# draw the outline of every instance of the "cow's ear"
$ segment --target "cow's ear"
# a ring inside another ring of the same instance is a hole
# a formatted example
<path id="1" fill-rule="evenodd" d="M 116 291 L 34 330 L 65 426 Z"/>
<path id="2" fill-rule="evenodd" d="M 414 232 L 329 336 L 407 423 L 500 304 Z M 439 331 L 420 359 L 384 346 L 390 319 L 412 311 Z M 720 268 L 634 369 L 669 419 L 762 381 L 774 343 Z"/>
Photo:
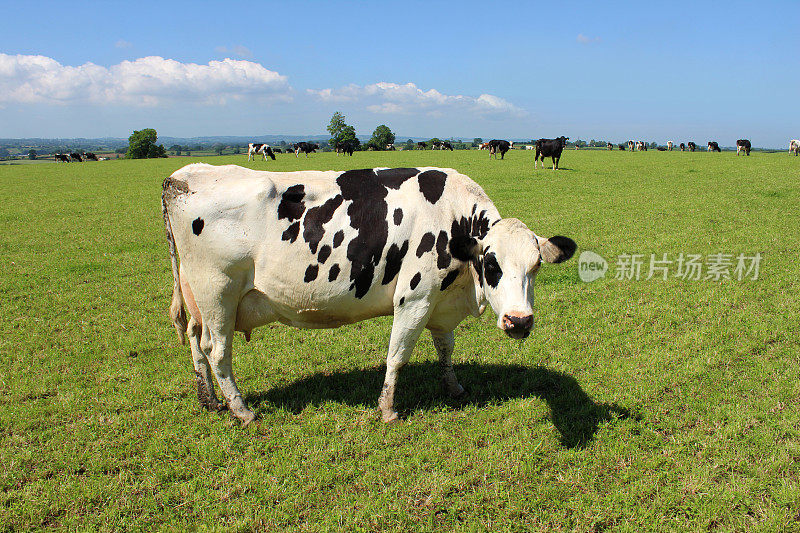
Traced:
<path id="1" fill-rule="evenodd" d="M 545 261 L 551 263 L 561 263 L 571 258 L 575 252 L 577 247 L 576 243 L 570 238 L 562 236 L 556 236 L 546 239 L 537 236 L 542 258 Z"/>
<path id="2" fill-rule="evenodd" d="M 449 242 L 449 249 L 452 256 L 461 261 L 469 261 L 477 258 L 481 251 L 482 247 L 478 240 L 473 237 L 466 235 L 460 235 L 452 238 Z"/>

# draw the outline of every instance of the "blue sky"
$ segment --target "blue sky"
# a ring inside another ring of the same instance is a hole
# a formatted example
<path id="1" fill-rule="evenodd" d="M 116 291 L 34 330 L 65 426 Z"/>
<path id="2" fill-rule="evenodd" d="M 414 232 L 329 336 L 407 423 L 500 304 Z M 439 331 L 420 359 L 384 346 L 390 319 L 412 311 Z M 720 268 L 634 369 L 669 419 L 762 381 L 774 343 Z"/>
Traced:
<path id="1" fill-rule="evenodd" d="M 126 137 L 132 130 L 151 127 L 168 136 L 291 134 L 322 134 L 333 112 L 340 109 L 361 135 L 384 123 L 400 136 L 539 138 L 561 135 L 586 139 L 718 142 L 730 146 L 740 137 L 750 138 L 754 146 L 781 147 L 800 135 L 800 4 L 796 3 L 642 3 L 641 7 L 617 7 L 606 2 L 435 2 L 193 2 L 37 2 L 35 7 L 16 1 L 0 8 L 0 137 Z"/>

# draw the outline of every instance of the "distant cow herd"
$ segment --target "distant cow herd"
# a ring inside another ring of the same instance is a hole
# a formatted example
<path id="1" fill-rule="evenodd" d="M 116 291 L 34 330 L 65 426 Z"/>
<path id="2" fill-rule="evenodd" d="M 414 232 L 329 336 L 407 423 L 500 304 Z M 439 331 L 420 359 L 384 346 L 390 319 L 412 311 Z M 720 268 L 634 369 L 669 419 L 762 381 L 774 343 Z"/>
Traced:
<path id="1" fill-rule="evenodd" d="M 90 152 L 85 152 L 81 153 L 77 152 L 73 152 L 66 154 L 60 153 L 54 154 L 54 162 L 73 162 L 96 161 L 103 160 L 106 158 L 98 158 L 94 153 Z"/>

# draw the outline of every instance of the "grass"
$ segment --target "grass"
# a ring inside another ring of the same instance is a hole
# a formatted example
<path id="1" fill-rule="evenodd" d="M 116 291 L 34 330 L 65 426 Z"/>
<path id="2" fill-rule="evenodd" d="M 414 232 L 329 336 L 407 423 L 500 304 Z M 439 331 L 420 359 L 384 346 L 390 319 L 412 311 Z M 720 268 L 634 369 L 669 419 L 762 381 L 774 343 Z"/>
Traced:
<path id="1" fill-rule="evenodd" d="M 215 164 L 234 163 L 267 170 L 331 169 L 426 165 L 454 167 L 479 181 L 504 215 L 520 218 L 541 235 L 564 234 L 612 262 L 608 276 L 589 285 L 579 280 L 576 260 L 542 269 L 536 284 L 536 330 L 522 347 L 497 331 L 492 313 L 463 322 L 457 331 L 456 372 L 470 394 L 463 403 L 450 402 L 439 388 L 435 352 L 426 334 L 401 377 L 397 400 L 404 422 L 386 427 L 376 410 L 391 319 L 378 319 L 334 330 L 298 331 L 276 324 L 255 331 L 250 344 L 237 337 L 233 357 L 240 386 L 261 421 L 243 430 L 225 414 L 208 414 L 197 406 L 188 348 L 180 346 L 166 314 L 172 283 L 159 203 L 160 184 L 174 169 L 197 158 L 62 165 L 0 166 L 0 452 L 0 531 L 39 529 L 151 530 L 170 529 L 345 531 L 796 531 L 800 530 L 800 405 L 798 273 L 800 190 L 800 160 L 781 153 L 736 158 L 735 154 L 565 151 L 562 171 L 532 170 L 532 154 L 514 150 L 502 161 L 489 160 L 484 151 L 358 153 L 352 159 L 325 154 L 246 163 L 246 155 L 208 158 Z M 760 278 L 754 281 L 615 280 L 612 264 L 620 253 L 682 253 L 762 254 Z"/>

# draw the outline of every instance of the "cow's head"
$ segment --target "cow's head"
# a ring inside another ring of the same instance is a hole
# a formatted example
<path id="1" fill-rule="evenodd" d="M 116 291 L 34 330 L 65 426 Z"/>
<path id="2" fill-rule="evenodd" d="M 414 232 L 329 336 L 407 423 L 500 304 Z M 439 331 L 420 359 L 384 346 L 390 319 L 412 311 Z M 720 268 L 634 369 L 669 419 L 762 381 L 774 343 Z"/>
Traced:
<path id="1" fill-rule="evenodd" d="M 534 281 L 542 262 L 559 263 L 570 259 L 576 250 L 576 243 L 567 237 L 557 236 L 548 239 L 536 236 L 526 225 L 517 219 L 502 219 L 489 230 L 484 239 L 474 245 L 471 252 L 474 266 L 478 272 L 478 283 L 483 296 L 498 316 L 497 327 L 503 330 L 510 338 L 523 339 L 529 335 L 534 325 L 533 309 L 534 297 Z"/>

